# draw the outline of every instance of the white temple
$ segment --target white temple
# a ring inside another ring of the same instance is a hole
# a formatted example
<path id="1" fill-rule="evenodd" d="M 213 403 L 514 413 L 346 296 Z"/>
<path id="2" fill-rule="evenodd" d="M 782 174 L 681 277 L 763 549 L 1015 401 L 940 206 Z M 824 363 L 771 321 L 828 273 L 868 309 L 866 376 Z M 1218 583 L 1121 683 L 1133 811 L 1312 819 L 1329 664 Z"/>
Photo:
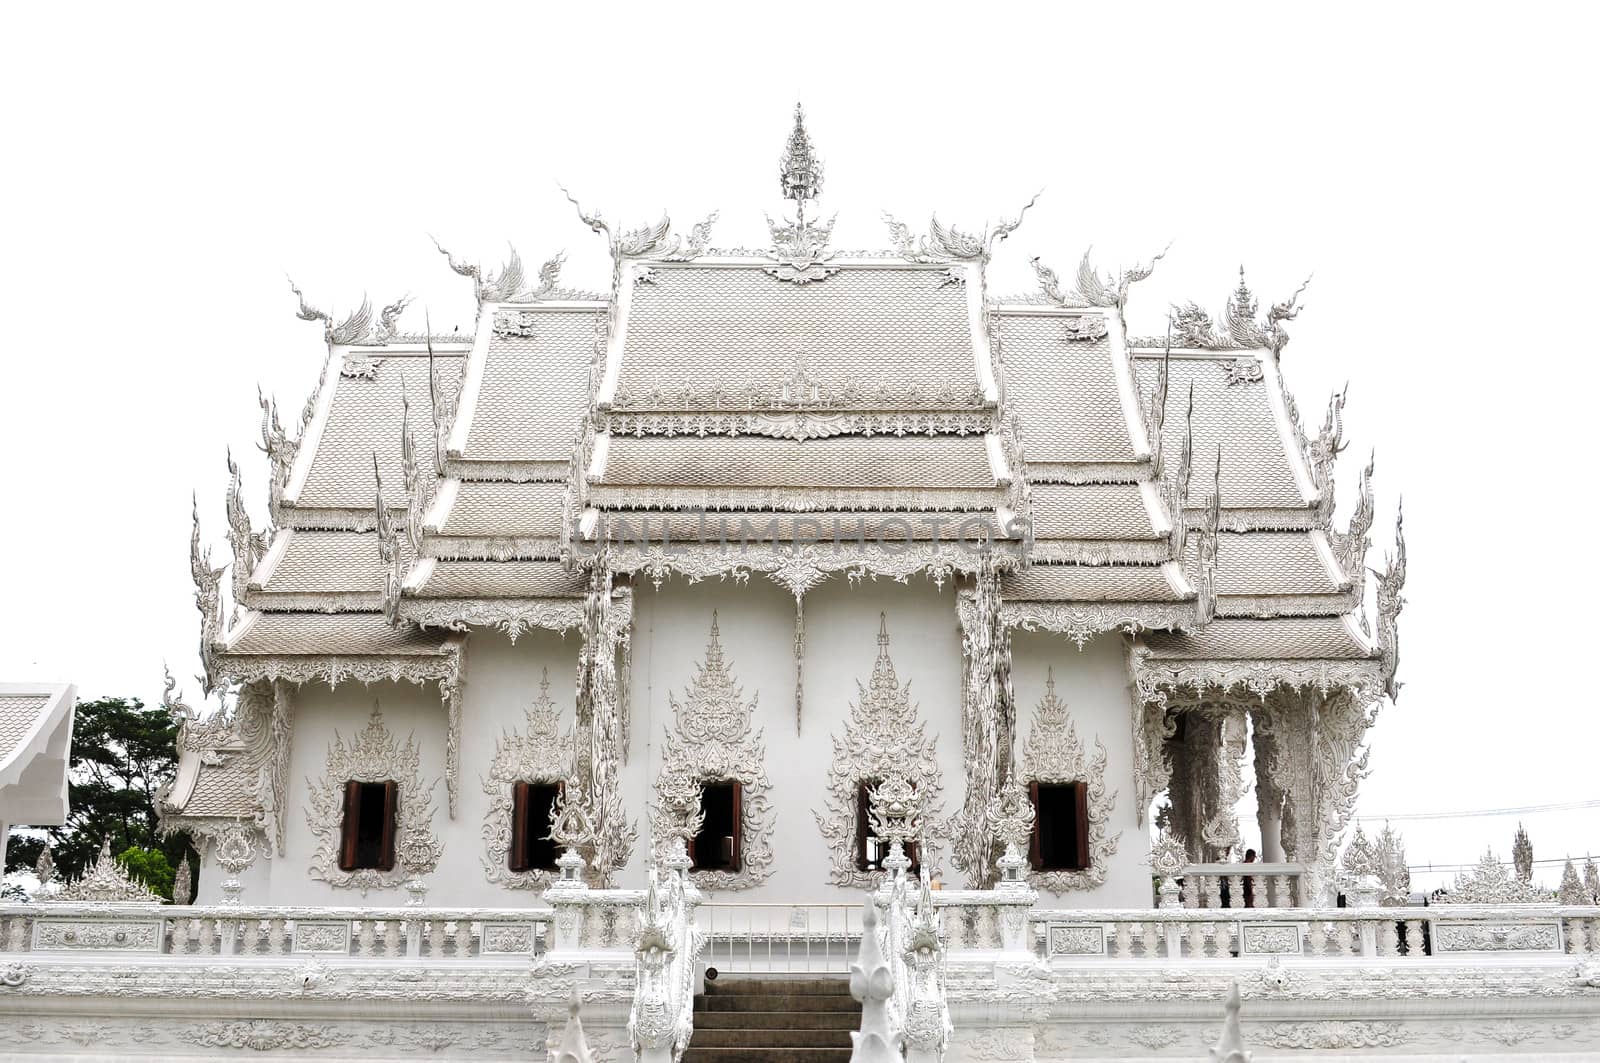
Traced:
<path id="1" fill-rule="evenodd" d="M 271 526 L 252 527 L 232 461 L 225 563 L 214 561 L 197 514 L 191 549 L 207 693 L 237 694 L 232 710 L 203 718 L 168 690 L 182 723 L 180 771 L 163 797 L 166 829 L 188 831 L 204 853 L 196 904 L 181 909 L 55 904 L 0 909 L 0 962 L 23 974 L 0 998 L 0 1021 L 32 1021 L 10 1049 L 30 1058 L 72 1055 L 92 1022 L 118 1054 L 546 1059 L 849 1059 L 849 1042 L 765 1041 L 716 1019 L 716 1002 L 765 974 L 814 1003 L 856 962 L 864 1013 L 839 989 L 859 1058 L 975 1059 L 1206 1058 L 1231 984 L 1242 987 L 1242 1038 L 1259 1053 L 1393 1055 L 1600 1051 L 1600 909 L 1543 904 L 1407 909 L 1398 865 L 1361 838 L 1358 860 L 1339 860 L 1377 706 L 1395 695 L 1404 538 L 1365 596 L 1372 465 L 1348 527 L 1333 523 L 1343 395 L 1308 426 L 1281 372 L 1299 292 L 1263 311 L 1241 276 L 1219 317 L 1193 303 L 1174 308 L 1165 335 L 1130 336 L 1124 311 L 1156 260 L 1106 276 L 1085 257 L 1069 281 L 1036 258 L 1037 292 L 991 292 L 986 269 L 1024 215 L 972 234 L 932 221 L 923 235 L 887 215 L 887 249 L 838 251 L 818 206 L 823 173 L 798 112 L 780 170 L 790 209 L 763 250 L 715 248 L 712 223 L 626 229 L 577 206 L 614 264 L 593 292 L 566 288 L 559 255 L 529 278 L 515 257 L 496 272 L 444 256 L 474 286 L 479 314 L 470 340 L 403 329 L 404 300 L 337 321 L 300 298 L 299 317 L 321 323 L 329 352 L 321 380 L 290 430 L 274 401 L 261 400 Z M 1238 820 L 1253 752 L 1254 824 Z M 583 1029 L 562 1029 L 575 990 Z"/>

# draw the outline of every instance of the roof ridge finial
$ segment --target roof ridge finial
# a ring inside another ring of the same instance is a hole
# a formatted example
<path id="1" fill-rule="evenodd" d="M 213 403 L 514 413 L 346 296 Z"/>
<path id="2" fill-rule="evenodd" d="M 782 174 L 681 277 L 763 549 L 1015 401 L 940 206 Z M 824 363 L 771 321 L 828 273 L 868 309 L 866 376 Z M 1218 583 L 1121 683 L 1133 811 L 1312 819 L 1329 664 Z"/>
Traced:
<path id="1" fill-rule="evenodd" d="M 793 128 L 788 138 L 783 155 L 780 160 L 780 184 L 784 197 L 797 203 L 797 220 L 800 228 L 805 229 L 805 203 L 819 197 L 823 181 L 823 165 L 816 153 L 805 124 L 805 117 L 802 104 L 796 102 Z"/>

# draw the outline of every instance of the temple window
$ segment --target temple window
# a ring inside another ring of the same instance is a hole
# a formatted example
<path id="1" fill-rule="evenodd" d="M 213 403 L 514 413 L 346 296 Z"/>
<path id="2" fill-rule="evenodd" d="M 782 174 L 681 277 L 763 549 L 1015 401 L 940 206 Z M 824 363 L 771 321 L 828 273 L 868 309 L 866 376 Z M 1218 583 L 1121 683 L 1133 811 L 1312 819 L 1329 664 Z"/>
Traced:
<path id="1" fill-rule="evenodd" d="M 549 836 L 552 808 L 562 788 L 562 783 L 517 781 L 512 789 L 513 805 L 512 827 L 507 867 L 512 871 L 554 870 L 559 852 L 557 844 Z"/>
<path id="2" fill-rule="evenodd" d="M 1084 870 L 1090 867 L 1088 844 L 1087 785 L 1081 781 L 1064 783 L 1030 783 L 1030 797 L 1036 814 L 1029 854 L 1030 865 L 1038 871 L 1063 871 Z"/>
<path id="3" fill-rule="evenodd" d="M 692 862 L 692 870 L 738 872 L 742 866 L 741 840 L 742 826 L 742 790 L 740 782 L 729 780 L 703 782 L 701 788 L 701 808 L 704 818 L 701 828 L 691 841 L 689 852 Z"/>
<path id="4" fill-rule="evenodd" d="M 384 871 L 392 870 L 395 865 L 395 831 L 398 791 L 397 783 L 393 781 L 366 782 L 351 780 L 345 783 L 339 866 L 344 871 L 369 869 Z"/>
<path id="5" fill-rule="evenodd" d="M 881 783 L 876 779 L 866 779 L 858 783 L 856 836 L 857 844 L 857 869 L 864 872 L 875 872 L 883 870 L 883 860 L 890 855 L 890 843 L 882 839 L 873 831 L 870 813 L 870 791 Z M 906 854 L 912 862 L 909 873 L 915 875 L 920 871 L 918 848 L 916 842 L 907 842 Z"/>

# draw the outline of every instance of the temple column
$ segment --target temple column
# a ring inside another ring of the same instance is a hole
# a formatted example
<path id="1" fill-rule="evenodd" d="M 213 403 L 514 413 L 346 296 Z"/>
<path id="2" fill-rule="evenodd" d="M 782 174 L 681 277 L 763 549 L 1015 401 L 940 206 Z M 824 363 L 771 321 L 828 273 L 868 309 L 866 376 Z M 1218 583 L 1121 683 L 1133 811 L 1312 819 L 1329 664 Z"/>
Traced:
<path id="1" fill-rule="evenodd" d="M 1213 761 L 1209 773 L 1214 780 L 1214 789 L 1208 815 L 1201 831 L 1211 861 L 1226 861 L 1241 842 L 1236 810 L 1243 793 L 1242 763 L 1246 744 L 1246 727 L 1244 712 L 1230 705 L 1213 710 L 1216 729 L 1216 740 L 1212 747 Z"/>
<path id="2" fill-rule="evenodd" d="M 1255 784 L 1257 799 L 1257 821 L 1262 841 L 1261 861 L 1268 863 L 1284 862 L 1284 849 L 1281 835 L 1284 794 L 1276 775 L 1277 745 L 1265 711 L 1255 710 L 1250 713 L 1254 759 Z"/>
<path id="3" fill-rule="evenodd" d="M 1168 742 L 1172 767 L 1169 795 L 1172 810 L 1171 825 L 1174 835 L 1182 841 L 1189 859 L 1198 863 L 1212 862 L 1211 844 L 1206 839 L 1207 827 L 1219 809 L 1220 755 L 1224 743 L 1222 718 L 1205 709 L 1191 708 L 1183 712 L 1175 734 Z"/>

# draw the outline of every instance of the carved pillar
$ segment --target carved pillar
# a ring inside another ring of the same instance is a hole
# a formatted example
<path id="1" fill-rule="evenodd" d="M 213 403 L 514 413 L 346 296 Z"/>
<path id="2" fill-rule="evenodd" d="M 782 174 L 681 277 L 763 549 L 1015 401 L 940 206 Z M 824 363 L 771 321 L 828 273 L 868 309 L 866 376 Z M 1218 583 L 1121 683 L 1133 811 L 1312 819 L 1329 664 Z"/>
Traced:
<path id="1" fill-rule="evenodd" d="M 1206 840 L 1207 830 L 1220 807 L 1220 768 L 1223 743 L 1223 718 L 1218 714 L 1204 708 L 1186 709 L 1173 738 L 1168 743 L 1172 764 L 1169 793 L 1172 809 L 1172 833 L 1181 840 L 1189 859 L 1194 862 L 1210 862 L 1215 844 Z"/>
<path id="2" fill-rule="evenodd" d="M 1257 819 L 1262 841 L 1261 860 L 1270 864 L 1284 861 L 1284 849 L 1281 836 L 1283 807 L 1285 796 L 1276 774 L 1277 740 L 1268 722 L 1268 713 L 1263 709 L 1250 711 L 1257 801 Z"/>
<path id="3" fill-rule="evenodd" d="M 291 755 L 293 707 L 288 683 L 280 679 L 272 682 L 273 703 L 269 727 L 272 743 L 272 763 L 269 789 L 273 802 L 272 809 L 263 808 L 267 822 L 262 825 L 271 832 L 276 853 L 280 856 L 285 854 L 287 801 Z"/>
<path id="4" fill-rule="evenodd" d="M 1312 865 L 1317 845 L 1317 805 L 1312 767 L 1314 736 L 1314 707 L 1308 702 L 1308 692 L 1280 688 L 1267 696 L 1267 710 L 1257 715 L 1271 758 L 1268 774 L 1282 795 L 1279 837 L 1285 860 Z M 1298 903 L 1305 905 L 1314 902 L 1313 890 L 1303 887 Z"/>
<path id="5" fill-rule="evenodd" d="M 961 612 L 967 669 L 963 704 L 963 750 L 966 766 L 966 793 L 962 810 L 955 816 L 954 860 L 965 871 L 971 888 L 988 888 L 996 878 L 996 848 L 987 810 L 1002 780 L 1010 772 L 1015 739 L 1015 704 L 1011 678 L 1010 636 L 1000 615 L 999 576 L 992 559 L 986 559 L 976 576 L 972 607 Z"/>
<path id="6" fill-rule="evenodd" d="M 1188 734 L 1191 723 L 1191 713 L 1183 712 L 1174 715 L 1175 729 L 1164 742 L 1164 756 L 1169 766 L 1168 792 L 1169 808 L 1167 830 L 1182 846 L 1186 859 L 1192 860 L 1197 856 L 1190 843 L 1191 836 L 1198 841 L 1198 831 L 1194 828 L 1196 795 L 1193 786 L 1192 758 L 1188 746 Z"/>
<path id="7" fill-rule="evenodd" d="M 1133 765 L 1137 822 L 1140 827 L 1145 825 L 1151 803 L 1169 784 L 1173 771 L 1168 742 L 1176 728 L 1177 716 L 1169 713 L 1164 702 L 1143 702 L 1135 708 L 1133 731 Z"/>
<path id="8" fill-rule="evenodd" d="M 1209 858 L 1220 861 L 1228 859 L 1230 852 L 1241 844 L 1236 808 L 1243 791 L 1242 764 L 1246 743 L 1246 729 L 1244 712 L 1236 707 L 1225 705 L 1213 711 L 1217 729 L 1217 739 L 1213 748 L 1215 759 L 1215 786 L 1214 799 L 1201 832 Z"/>

